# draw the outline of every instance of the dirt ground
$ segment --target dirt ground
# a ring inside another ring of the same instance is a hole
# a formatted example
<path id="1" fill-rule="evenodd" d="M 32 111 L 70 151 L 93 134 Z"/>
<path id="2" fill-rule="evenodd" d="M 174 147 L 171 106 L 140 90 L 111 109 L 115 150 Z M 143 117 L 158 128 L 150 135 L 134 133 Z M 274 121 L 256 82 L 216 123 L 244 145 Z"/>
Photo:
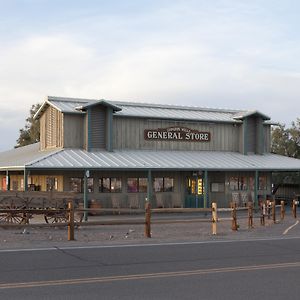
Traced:
<path id="1" fill-rule="evenodd" d="M 125 244 L 148 243 L 197 242 L 201 241 L 247 239 L 287 237 L 292 236 L 296 236 L 300 234 L 300 227 L 298 220 L 292 217 L 291 212 L 287 212 L 284 220 L 280 220 L 280 216 L 277 216 L 276 224 L 270 219 L 266 219 L 265 226 L 260 225 L 260 216 L 257 214 L 254 219 L 254 228 L 248 228 L 248 220 L 245 214 L 238 216 L 238 230 L 234 232 L 231 228 L 231 222 L 226 215 L 220 216 L 217 225 L 217 235 L 212 235 L 211 215 L 187 215 L 183 214 L 173 215 L 168 214 L 157 216 L 153 216 L 151 230 L 152 237 L 148 238 L 144 236 L 144 225 L 102 225 L 88 226 L 84 223 L 75 230 L 75 241 L 68 241 L 67 227 L 34 227 L 6 228 L 0 227 L 0 249 L 11 249 L 39 247 L 81 246 L 96 245 L 108 245 Z M 143 215 L 134 215 L 126 216 L 122 215 L 106 216 L 90 216 L 88 221 L 111 220 L 123 220 L 121 219 L 143 220 Z M 155 224 L 157 219 L 172 221 L 179 220 L 186 221 L 183 223 Z M 42 224 L 43 220 L 39 216 L 30 221 L 34 224 Z"/>

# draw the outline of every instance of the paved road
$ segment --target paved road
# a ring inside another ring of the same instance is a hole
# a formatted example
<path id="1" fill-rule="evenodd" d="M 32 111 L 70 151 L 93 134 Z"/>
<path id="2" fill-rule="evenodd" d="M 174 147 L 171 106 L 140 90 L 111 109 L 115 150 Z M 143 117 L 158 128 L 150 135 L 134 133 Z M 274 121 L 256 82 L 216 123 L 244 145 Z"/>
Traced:
<path id="1" fill-rule="evenodd" d="M 82 248 L 58 248 L 22 250 L 0 250 L 0 299 L 7 299 L 157 299 L 298 299 L 300 290 L 300 239 L 296 238 L 288 239 L 270 239 L 247 241 L 227 241 L 156 245 L 136 245 Z"/>

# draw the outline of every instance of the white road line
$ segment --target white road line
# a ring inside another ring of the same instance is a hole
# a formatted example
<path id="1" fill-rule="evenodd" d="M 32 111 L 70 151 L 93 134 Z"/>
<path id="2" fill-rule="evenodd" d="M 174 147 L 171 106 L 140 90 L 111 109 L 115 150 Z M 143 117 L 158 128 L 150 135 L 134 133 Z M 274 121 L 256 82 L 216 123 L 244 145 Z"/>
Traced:
<path id="1" fill-rule="evenodd" d="M 297 220 L 296 223 L 287 228 L 283 233 L 283 235 L 286 235 L 288 232 L 290 230 L 294 227 L 299 223 L 299 220 Z"/>
<path id="2" fill-rule="evenodd" d="M 114 248 L 140 247 L 146 247 L 169 246 L 192 245 L 210 244 L 227 243 L 251 242 L 269 241 L 290 240 L 296 240 L 300 239 L 300 237 L 292 236 L 294 237 L 280 237 L 258 238 L 247 239 L 227 240 L 218 240 L 206 241 L 184 242 L 174 242 L 158 243 L 160 242 L 155 243 L 135 244 L 127 244 L 105 245 L 101 245 L 79 246 L 57 246 L 41 248 L 28 248 L 6 249 L 0 249 L 0 253 L 19 252 L 47 251 L 71 250 L 97 249 Z"/>

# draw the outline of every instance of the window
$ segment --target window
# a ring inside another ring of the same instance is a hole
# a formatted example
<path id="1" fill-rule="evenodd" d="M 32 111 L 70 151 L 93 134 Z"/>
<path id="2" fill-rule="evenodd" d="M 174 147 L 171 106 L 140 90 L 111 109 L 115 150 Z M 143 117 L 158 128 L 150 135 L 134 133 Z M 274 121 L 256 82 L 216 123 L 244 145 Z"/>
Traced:
<path id="1" fill-rule="evenodd" d="M 93 193 L 94 191 L 94 182 L 93 178 L 87 178 L 87 189 L 88 193 Z"/>
<path id="2" fill-rule="evenodd" d="M 139 192 L 147 193 L 145 192 L 147 192 L 148 180 L 147 178 L 139 178 Z"/>
<path id="3" fill-rule="evenodd" d="M 121 192 L 121 178 L 112 178 L 110 179 L 111 181 L 111 192 L 115 192 L 116 193 Z"/>
<path id="4" fill-rule="evenodd" d="M 174 190 L 174 180 L 173 178 L 165 177 L 164 180 L 164 192 L 173 192 Z"/>
<path id="5" fill-rule="evenodd" d="M 127 192 L 129 193 L 138 192 L 138 178 L 128 178 L 127 181 Z"/>
<path id="6" fill-rule="evenodd" d="M 157 192 L 163 192 L 163 178 L 155 178 L 154 181 L 154 191 Z"/>
<path id="7" fill-rule="evenodd" d="M 229 182 L 229 186 L 230 190 L 238 190 L 238 177 L 230 177 Z"/>
<path id="8" fill-rule="evenodd" d="M 122 191 L 122 185 L 121 178 L 100 178 L 99 181 L 99 192 L 106 193 L 110 192 L 114 193 L 118 193 Z"/>
<path id="9" fill-rule="evenodd" d="M 247 177 L 243 176 L 232 176 L 234 177 L 230 177 L 229 182 L 229 186 L 230 190 L 247 190 L 248 188 L 247 181 Z"/>
<path id="10" fill-rule="evenodd" d="M 127 181 L 127 191 L 128 193 L 135 192 L 147 192 L 147 178 L 128 178 Z"/>
<path id="11" fill-rule="evenodd" d="M 258 181 L 258 189 L 261 190 L 267 190 L 267 177 L 265 176 L 259 176 Z M 255 186 L 255 179 L 254 177 L 250 177 L 249 180 L 249 186 L 251 190 L 254 190 Z"/>
<path id="12" fill-rule="evenodd" d="M 174 190 L 174 178 L 166 177 L 162 178 L 155 178 L 154 181 L 154 191 L 157 192 L 173 192 Z"/>
<path id="13" fill-rule="evenodd" d="M 259 176 L 259 185 L 258 189 L 261 190 L 266 190 L 267 188 L 267 177 L 265 176 Z"/>
<path id="14" fill-rule="evenodd" d="M 46 191 L 50 191 L 52 190 L 57 191 L 58 189 L 58 179 L 55 177 L 47 177 L 46 180 Z"/>
<path id="15" fill-rule="evenodd" d="M 80 178 L 70 178 L 70 190 L 75 192 L 82 193 L 84 192 L 84 188 L 83 183 L 84 185 L 84 179 Z M 87 178 L 87 192 L 90 193 L 94 192 L 94 182 L 93 178 Z M 57 190 L 57 186 L 56 189 L 54 190 Z M 55 179 L 57 180 L 56 177 Z"/>
<path id="16" fill-rule="evenodd" d="M 81 193 L 82 191 L 82 182 L 81 178 L 70 178 L 70 190 L 76 192 Z"/>

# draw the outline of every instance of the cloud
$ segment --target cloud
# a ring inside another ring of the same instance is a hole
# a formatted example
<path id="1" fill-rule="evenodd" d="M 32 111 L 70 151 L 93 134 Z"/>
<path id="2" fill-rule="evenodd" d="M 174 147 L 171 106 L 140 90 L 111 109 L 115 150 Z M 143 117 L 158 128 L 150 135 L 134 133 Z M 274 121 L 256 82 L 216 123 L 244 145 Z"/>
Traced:
<path id="1" fill-rule="evenodd" d="M 297 115 L 298 100 L 300 95 L 299 53 L 300 43 L 297 37 L 292 38 L 287 34 L 289 29 L 276 19 L 272 19 L 269 11 L 247 2 L 234 6 L 231 1 L 219 1 L 217 6 L 200 4 L 199 1 L 177 1 L 151 7 L 149 11 L 141 8 L 137 14 L 119 12 L 115 16 L 113 8 L 108 15 L 84 13 L 84 18 L 74 18 L 59 24 L 46 24 L 51 29 L 32 30 L 15 40 L 4 39 L 0 47 L 1 66 L 0 73 L 0 123 L 4 136 L 9 133 L 0 146 L 0 150 L 11 147 L 18 136 L 18 129 L 23 127 L 31 105 L 42 101 L 46 95 L 92 98 L 195 105 L 200 106 L 257 109 L 277 120 L 283 122 L 296 119 Z"/>

